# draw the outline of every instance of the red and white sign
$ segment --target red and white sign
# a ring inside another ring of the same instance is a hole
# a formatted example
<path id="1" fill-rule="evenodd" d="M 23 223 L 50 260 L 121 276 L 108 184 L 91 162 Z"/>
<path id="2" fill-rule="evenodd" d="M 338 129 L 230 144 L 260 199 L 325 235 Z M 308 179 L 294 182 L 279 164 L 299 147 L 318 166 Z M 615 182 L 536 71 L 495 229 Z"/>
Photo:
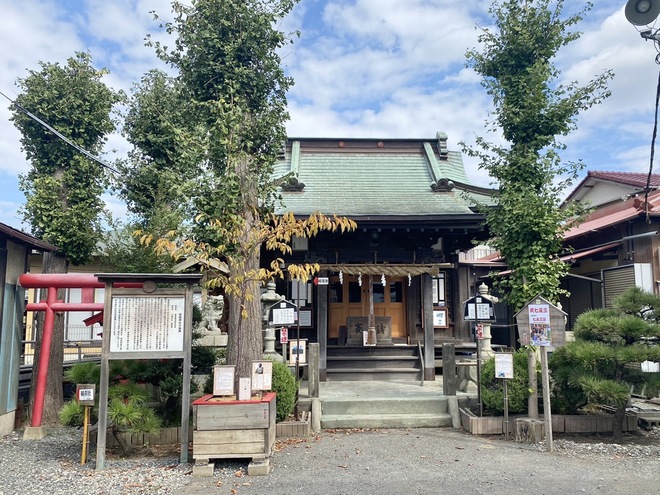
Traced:
<path id="1" fill-rule="evenodd" d="M 286 343 L 288 343 L 288 330 L 286 327 L 282 327 L 280 330 L 280 342 L 281 344 Z"/>

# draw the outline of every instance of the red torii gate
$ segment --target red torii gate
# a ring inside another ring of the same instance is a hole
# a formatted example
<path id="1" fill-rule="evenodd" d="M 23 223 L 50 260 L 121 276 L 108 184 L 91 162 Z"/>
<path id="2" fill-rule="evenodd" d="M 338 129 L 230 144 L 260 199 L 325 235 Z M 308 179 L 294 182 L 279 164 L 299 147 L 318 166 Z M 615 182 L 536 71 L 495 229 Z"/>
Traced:
<path id="1" fill-rule="evenodd" d="M 48 289 L 46 300 L 38 303 L 27 303 L 25 311 L 44 311 L 45 315 L 40 357 L 38 367 L 34 406 L 32 416 L 32 427 L 41 427 L 49 362 L 55 318 L 55 313 L 71 311 L 103 311 L 104 304 L 91 302 L 67 303 L 57 299 L 57 289 L 74 288 L 87 289 L 105 288 L 105 283 L 100 282 L 95 274 L 76 274 L 72 273 L 60 274 L 32 274 L 28 273 L 19 276 L 19 282 L 22 287 L 36 289 Z M 115 287 L 140 288 L 144 284 L 133 282 L 115 283 Z"/>

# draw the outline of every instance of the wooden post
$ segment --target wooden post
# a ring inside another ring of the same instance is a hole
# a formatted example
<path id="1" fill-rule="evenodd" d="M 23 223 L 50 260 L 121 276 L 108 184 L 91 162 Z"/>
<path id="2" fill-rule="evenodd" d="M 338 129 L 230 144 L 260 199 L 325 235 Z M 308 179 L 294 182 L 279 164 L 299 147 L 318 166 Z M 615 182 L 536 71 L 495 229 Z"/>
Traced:
<path id="1" fill-rule="evenodd" d="M 539 419 L 538 408 L 538 387 L 536 369 L 536 352 L 532 347 L 528 347 L 528 377 L 530 393 L 528 400 L 528 416 L 532 419 Z"/>
<path id="2" fill-rule="evenodd" d="M 308 368 L 308 394 L 309 398 L 315 398 L 319 397 L 319 343 L 309 343 Z"/>
<path id="3" fill-rule="evenodd" d="M 91 406 L 84 406 L 84 416 L 83 433 L 82 446 L 81 461 L 81 465 L 85 464 L 87 460 L 87 455 L 89 439 L 89 432 L 90 414 Z"/>
<path id="4" fill-rule="evenodd" d="M 442 346 L 442 365 L 443 387 L 443 394 L 446 396 L 451 396 L 456 395 L 457 387 L 456 365 L 455 356 L 455 343 L 444 343 Z"/>
<path id="5" fill-rule="evenodd" d="M 541 368 L 542 376 L 543 400 L 546 441 L 547 449 L 549 452 L 553 452 L 553 446 L 552 423 L 551 414 L 550 391 L 547 350 L 547 346 L 541 346 Z"/>
<path id="6" fill-rule="evenodd" d="M 319 344 L 319 380 L 326 381 L 327 357 L 328 320 L 328 285 L 319 285 L 317 288 L 317 325 L 317 340 Z M 323 272 L 323 276 L 327 276 L 327 272 Z"/>
<path id="7" fill-rule="evenodd" d="M 421 280 L 422 313 L 423 319 L 422 321 L 424 333 L 424 377 L 425 381 L 435 381 L 435 342 L 434 337 L 433 314 L 432 283 L 432 279 L 430 274 L 422 274 Z"/>

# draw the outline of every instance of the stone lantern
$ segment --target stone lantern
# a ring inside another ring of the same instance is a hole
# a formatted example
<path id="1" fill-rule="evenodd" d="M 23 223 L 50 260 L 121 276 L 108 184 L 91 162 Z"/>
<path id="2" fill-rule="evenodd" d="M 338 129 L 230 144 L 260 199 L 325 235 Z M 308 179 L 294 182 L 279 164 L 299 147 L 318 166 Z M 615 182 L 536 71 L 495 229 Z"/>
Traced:
<path id="1" fill-rule="evenodd" d="M 483 327 L 483 335 L 482 339 L 478 341 L 480 348 L 481 357 L 486 360 L 495 355 L 491 345 L 492 336 L 491 333 L 491 328 L 492 320 L 485 320 L 478 323 Z M 483 282 L 478 288 L 480 296 L 494 304 L 498 302 L 499 298 L 489 294 L 489 287 Z"/>
<path id="2" fill-rule="evenodd" d="M 263 329 L 264 351 L 264 356 L 268 357 L 276 361 L 284 362 L 284 358 L 275 350 L 275 329 L 273 325 L 269 325 L 268 317 L 269 309 L 274 304 L 285 299 L 285 297 L 280 295 L 275 292 L 275 284 L 271 279 L 266 286 L 266 291 L 262 294 L 261 299 L 262 307 L 263 311 L 262 315 Z"/>

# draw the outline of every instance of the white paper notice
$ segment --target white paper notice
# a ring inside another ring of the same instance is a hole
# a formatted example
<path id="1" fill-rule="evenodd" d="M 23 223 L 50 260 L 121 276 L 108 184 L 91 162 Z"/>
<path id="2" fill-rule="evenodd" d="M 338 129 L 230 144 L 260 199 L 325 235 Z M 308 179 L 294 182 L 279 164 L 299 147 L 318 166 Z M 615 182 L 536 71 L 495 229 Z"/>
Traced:
<path id="1" fill-rule="evenodd" d="M 153 296 L 149 297 L 113 297 L 112 302 L 110 352 L 136 352 L 183 351 L 184 331 L 185 301 L 184 297 L 172 297 Z"/>

